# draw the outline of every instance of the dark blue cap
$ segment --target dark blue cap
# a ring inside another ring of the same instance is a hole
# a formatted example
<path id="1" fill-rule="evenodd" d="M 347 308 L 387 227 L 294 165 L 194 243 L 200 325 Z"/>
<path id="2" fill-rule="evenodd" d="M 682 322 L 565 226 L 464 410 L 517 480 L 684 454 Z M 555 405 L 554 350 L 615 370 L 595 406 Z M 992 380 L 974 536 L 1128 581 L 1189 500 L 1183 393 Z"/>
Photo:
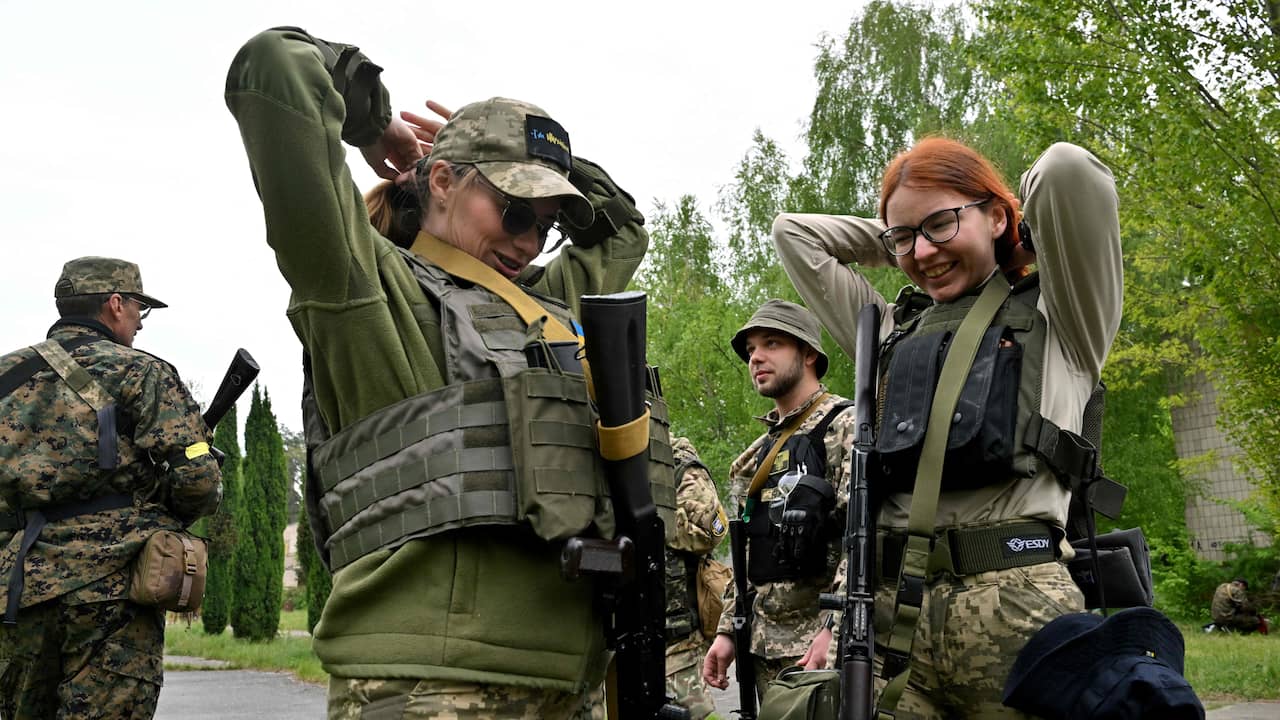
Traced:
<path id="1" fill-rule="evenodd" d="M 1069 614 L 1055 619 L 1043 627 L 1021 650 L 1006 682 L 1003 704 L 1047 719 L 1090 718 L 1097 720 L 1137 720 L 1144 717 L 1165 720 L 1204 720 L 1205 710 L 1183 675 L 1184 641 L 1177 627 L 1162 614 L 1152 608 L 1140 607 L 1119 611 L 1106 618 L 1090 613 Z"/>

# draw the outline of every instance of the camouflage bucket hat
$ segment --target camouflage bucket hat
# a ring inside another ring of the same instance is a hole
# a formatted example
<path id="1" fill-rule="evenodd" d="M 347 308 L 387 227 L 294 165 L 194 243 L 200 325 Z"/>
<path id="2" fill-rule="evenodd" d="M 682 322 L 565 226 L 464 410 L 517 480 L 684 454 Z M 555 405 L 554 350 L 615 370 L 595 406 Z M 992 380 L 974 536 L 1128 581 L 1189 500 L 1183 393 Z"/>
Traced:
<path id="1" fill-rule="evenodd" d="M 812 312 L 800 305 L 779 299 L 770 299 L 761 306 L 747 323 L 732 337 L 731 346 L 745 363 L 749 359 L 746 350 L 746 337 L 752 330 L 761 329 L 777 330 L 793 336 L 813 349 L 818 355 L 815 367 L 819 379 L 825 375 L 828 365 L 828 358 L 822 348 L 820 339 L 821 329 L 819 322 Z"/>
<path id="2" fill-rule="evenodd" d="M 567 132 L 543 110 L 533 105 L 512 99 L 497 97 L 467 105 L 456 111 L 436 136 L 429 162 L 437 160 L 474 164 L 486 179 L 506 194 L 522 199 L 561 198 L 564 211 L 570 222 L 579 227 L 587 227 L 593 218 L 593 210 L 585 196 L 567 179 L 572 166 L 572 155 Z"/>
<path id="3" fill-rule="evenodd" d="M 119 259 L 89 256 L 67 261 L 55 286 L 55 299 L 74 296 L 107 293 L 116 293 L 133 296 L 154 308 L 164 308 L 168 305 L 144 293 L 139 269 L 136 264 Z"/>

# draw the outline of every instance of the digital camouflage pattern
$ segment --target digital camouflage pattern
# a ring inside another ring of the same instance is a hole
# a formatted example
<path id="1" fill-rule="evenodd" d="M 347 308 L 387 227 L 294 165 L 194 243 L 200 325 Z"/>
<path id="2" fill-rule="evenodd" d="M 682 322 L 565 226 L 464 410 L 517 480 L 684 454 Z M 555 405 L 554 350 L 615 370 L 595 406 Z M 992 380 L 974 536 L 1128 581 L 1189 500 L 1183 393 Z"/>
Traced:
<path id="1" fill-rule="evenodd" d="M 687 556 L 701 557 L 715 550 L 727 533 L 728 521 L 713 480 L 699 459 L 696 450 L 688 438 L 675 437 L 672 446 L 678 472 L 676 498 L 676 530 L 674 539 L 668 549 L 674 560 L 677 570 L 683 570 Z M 686 636 L 668 644 L 666 652 L 667 693 L 690 712 L 693 720 L 699 720 L 714 710 L 714 704 L 701 679 L 701 662 L 710 645 L 700 631 L 697 608 L 689 605 L 697 599 L 689 596 L 687 576 L 681 571 L 667 586 L 667 617 L 686 617 L 690 628 Z"/>
<path id="2" fill-rule="evenodd" d="M 1256 630 L 1260 623 L 1260 618 L 1256 610 L 1248 601 L 1245 587 L 1234 582 L 1220 584 L 1214 594 L 1211 605 L 1212 622 L 1223 627 L 1248 631 Z"/>
<path id="3" fill-rule="evenodd" d="M 797 659 L 805 654 L 811 641 L 829 615 L 818 608 L 818 595 L 834 589 L 840 556 L 839 543 L 831 543 L 828 548 L 827 573 L 813 579 L 766 583 L 755 587 L 757 595 L 753 608 L 751 652 L 758 657 L 771 660 Z M 843 515 L 848 499 L 848 480 L 854 435 L 855 416 L 853 407 L 846 407 L 831 423 L 824 437 L 827 460 L 826 478 L 836 489 L 836 505 L 833 513 L 841 529 L 844 525 Z M 759 453 L 773 432 L 782 426 L 788 418 L 803 412 L 828 390 L 821 386 L 817 392 L 785 417 L 779 417 L 775 408 L 761 419 L 770 430 L 756 439 L 731 465 L 730 505 L 740 518 L 745 502 L 748 488 L 757 467 Z M 813 429 L 843 398 L 833 394 L 827 396 L 798 428 L 795 434 L 804 434 Z M 727 601 L 716 632 L 732 635 L 733 599 L 737 593 L 731 583 L 726 590 Z"/>
<path id="4" fill-rule="evenodd" d="M 945 572 L 928 587 L 915 635 L 909 683 L 895 709 L 898 720 L 943 720 L 949 717 L 1029 719 L 1033 716 L 1004 706 L 1001 700 L 1005 682 L 1019 651 L 1045 624 L 1062 615 L 1083 611 L 1084 598 L 1062 563 L 1054 562 L 958 577 Z M 875 627 L 877 634 L 887 633 L 892 620 L 894 589 L 882 585 L 877 591 L 875 603 Z M 883 689 L 882 656 L 877 652 L 875 686 L 877 695 Z M 838 640 L 831 643 L 827 666 L 833 667 Z"/>
<path id="5" fill-rule="evenodd" d="M 118 493 L 133 493 L 141 500 L 132 507 L 79 516 L 48 524 L 27 556 L 23 608 L 67 594 L 95 580 L 124 571 L 152 532 L 158 529 L 178 529 L 215 509 L 220 497 L 220 475 L 212 455 L 205 454 L 164 473 L 147 458 L 179 458 L 187 446 L 212 440 L 198 409 L 174 369 L 160 359 L 105 339 L 76 349 L 71 355 L 118 404 L 120 426 L 134 430 L 119 437 L 118 468 L 106 476 L 97 467 L 97 425 L 94 413 L 51 369 L 43 369 L 0 402 L 0 517 L 22 508 L 40 508 Z M 0 597 L 0 607 L 7 601 L 7 581 L 21 541 L 21 531 L 0 531 Z M 85 326 L 58 323 L 49 337 L 65 341 L 95 331 Z M 127 595 L 127 581 L 103 584 L 99 596 L 82 598 L 86 602 L 119 598 Z M 0 357 L 0 374 L 34 354 L 29 348 Z"/>
<path id="6" fill-rule="evenodd" d="M 166 308 L 166 304 L 144 293 L 139 269 L 136 264 L 113 258 L 88 256 L 67 261 L 55 286 L 55 298 L 105 293 L 133 294 L 154 308 Z"/>
<path id="7" fill-rule="evenodd" d="M 701 670 L 703 658 L 709 648 L 709 643 L 703 640 L 701 634 L 697 632 L 697 638 L 669 647 L 666 656 L 666 692 L 677 704 L 690 712 L 691 720 L 701 720 L 715 711 L 714 701 L 701 677 Z M 685 649 L 672 649 L 681 646 Z"/>
<path id="8" fill-rule="evenodd" d="M 567 180 L 572 161 L 568 134 L 539 107 L 519 100 L 496 97 L 470 104 L 460 108 L 437 134 L 429 160 L 419 165 L 419 184 L 424 187 L 422 173 L 429 172 L 430 164 L 437 160 L 474 164 L 488 180 L 505 193 L 520 198 L 541 198 L 563 196 L 566 201 L 565 207 L 577 225 L 586 226 L 592 218 L 592 208 L 586 197 Z"/>
<path id="9" fill-rule="evenodd" d="M 605 720 L 604 694 L 602 687 L 580 695 L 549 690 L 515 686 L 436 680 L 355 679 L 331 677 L 328 701 L 328 720 L 416 720 L 420 719 L 469 720 Z"/>
<path id="10" fill-rule="evenodd" d="M 82 604 L 75 594 L 21 612 L 19 628 L 0 630 L 0 716 L 9 720 L 34 720 L 58 717 L 85 720 L 149 719 L 154 715 L 162 680 L 163 614 L 158 610 L 127 602 L 97 602 Z"/>
<path id="11" fill-rule="evenodd" d="M 688 465 L 677 480 L 676 499 L 676 531 L 671 548 L 703 555 L 713 551 L 726 536 L 728 528 L 726 515 L 713 480 L 701 462 L 691 441 L 683 437 L 675 437 L 671 443 L 677 468 Z"/>

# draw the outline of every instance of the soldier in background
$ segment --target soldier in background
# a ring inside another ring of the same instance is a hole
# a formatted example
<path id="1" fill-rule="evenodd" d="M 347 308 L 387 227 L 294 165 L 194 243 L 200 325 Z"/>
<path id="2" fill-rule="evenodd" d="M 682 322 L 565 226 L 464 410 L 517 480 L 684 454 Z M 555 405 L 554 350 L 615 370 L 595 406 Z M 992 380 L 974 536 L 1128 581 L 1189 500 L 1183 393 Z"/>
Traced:
<path id="1" fill-rule="evenodd" d="M 753 385 L 762 396 L 774 399 L 775 407 L 761 419 L 768 428 L 731 465 L 730 503 L 748 527 L 748 580 L 758 593 L 752 610 L 750 660 L 756 664 L 756 676 L 762 685 L 787 666 L 825 667 L 826 652 L 808 653 L 809 639 L 832 622 L 830 613 L 818 609 L 818 594 L 832 589 L 839 560 L 839 542 L 829 542 L 843 531 L 850 457 L 855 419 L 852 402 L 831 393 L 820 382 L 829 362 L 821 347 L 819 321 L 807 308 L 781 300 L 768 300 L 733 338 L 731 345 L 748 366 Z M 733 606 L 730 598 L 719 621 L 717 636 L 703 663 L 703 681 L 722 689 L 728 686 L 727 669 L 735 657 L 746 662 L 747 649 L 733 647 Z"/>
<path id="2" fill-rule="evenodd" d="M 143 292 L 138 266 L 122 260 L 87 256 L 66 263 L 54 291 L 60 318 L 50 329 L 47 341 L 0 357 L 0 606 L 6 610 L 0 633 L 0 716 L 9 720 L 36 718 L 151 718 L 154 713 L 162 681 L 163 611 L 129 601 L 130 563 L 153 532 L 180 529 L 216 509 L 220 496 L 220 472 L 208 445 L 212 436 L 177 372 L 169 363 L 131 347 L 150 310 L 167 306 Z"/>
<path id="3" fill-rule="evenodd" d="M 708 469 L 699 459 L 695 448 L 687 438 L 679 437 L 673 439 L 673 449 L 677 465 L 676 526 L 675 540 L 668 548 L 666 561 L 667 635 L 666 667 L 668 696 L 690 711 L 692 720 L 700 720 L 714 711 L 714 704 L 700 677 L 700 662 L 709 648 L 709 641 L 703 634 L 701 617 L 707 609 L 698 607 L 697 577 L 702 565 L 724 538 L 728 528 L 727 519 Z"/>
<path id="4" fill-rule="evenodd" d="M 1213 623 L 1218 629 L 1227 629 L 1245 633 L 1259 631 L 1266 635 L 1268 629 L 1266 619 L 1260 616 L 1256 609 L 1247 597 L 1248 582 L 1244 578 L 1238 577 L 1231 581 L 1220 585 L 1216 590 L 1212 600 L 1211 611 Z"/>

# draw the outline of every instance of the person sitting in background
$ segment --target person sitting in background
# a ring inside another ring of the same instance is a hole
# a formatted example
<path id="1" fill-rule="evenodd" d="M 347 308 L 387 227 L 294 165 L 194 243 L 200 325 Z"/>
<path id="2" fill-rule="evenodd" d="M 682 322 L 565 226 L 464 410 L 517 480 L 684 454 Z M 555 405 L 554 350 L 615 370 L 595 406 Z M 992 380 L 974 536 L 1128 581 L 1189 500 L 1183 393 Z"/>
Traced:
<path id="1" fill-rule="evenodd" d="M 1226 629 L 1246 633 L 1258 631 L 1266 635 L 1268 627 L 1265 618 L 1261 617 L 1254 606 L 1248 601 L 1246 591 L 1249 583 L 1243 578 L 1238 577 L 1231 581 L 1221 584 L 1215 591 L 1211 607 L 1212 622 L 1217 629 Z"/>

